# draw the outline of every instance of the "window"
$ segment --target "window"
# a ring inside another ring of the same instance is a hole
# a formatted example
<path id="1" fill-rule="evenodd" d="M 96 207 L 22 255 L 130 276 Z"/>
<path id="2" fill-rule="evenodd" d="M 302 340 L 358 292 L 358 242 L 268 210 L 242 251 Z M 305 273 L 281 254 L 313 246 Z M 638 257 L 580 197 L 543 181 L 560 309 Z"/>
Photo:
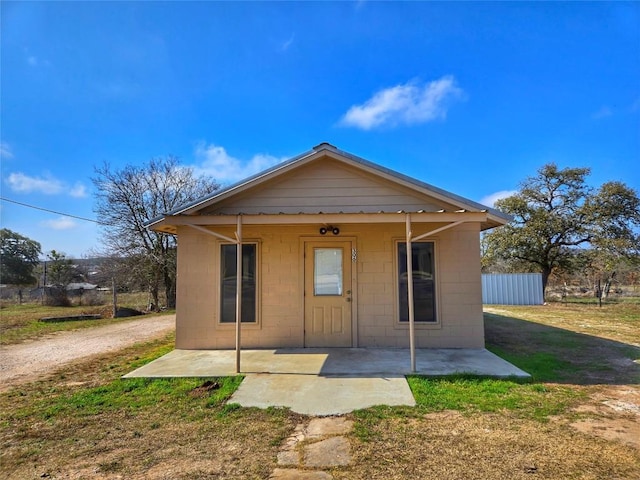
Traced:
<path id="1" fill-rule="evenodd" d="M 220 259 L 221 269 L 221 289 L 220 298 L 221 310 L 220 323 L 235 323 L 237 264 L 236 254 L 237 250 L 237 245 L 226 244 L 221 246 L 221 255 Z M 242 268 L 241 319 L 242 323 L 257 321 L 256 313 L 257 293 L 256 284 L 257 244 L 242 244 Z"/>
<path id="2" fill-rule="evenodd" d="M 411 251 L 413 275 L 414 317 L 415 322 L 430 323 L 437 323 L 436 311 L 434 246 L 434 242 L 414 242 Z M 406 242 L 398 242 L 398 276 L 399 286 L 398 290 L 399 310 L 399 322 L 408 322 L 409 318 L 408 299 L 407 252 Z"/>
<path id="3" fill-rule="evenodd" d="M 314 248 L 314 296 L 342 296 L 342 283 L 343 279 L 342 264 L 342 260 L 343 248 Z"/>

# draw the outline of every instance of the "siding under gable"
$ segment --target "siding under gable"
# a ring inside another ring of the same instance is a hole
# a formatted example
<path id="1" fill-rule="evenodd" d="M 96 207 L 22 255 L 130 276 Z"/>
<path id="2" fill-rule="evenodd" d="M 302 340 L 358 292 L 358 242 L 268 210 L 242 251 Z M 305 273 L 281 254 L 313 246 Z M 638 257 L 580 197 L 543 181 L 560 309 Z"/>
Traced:
<path id="1" fill-rule="evenodd" d="M 413 211 L 423 210 L 428 212 L 443 209 L 450 210 L 456 207 L 419 194 L 414 191 L 328 158 L 325 158 L 294 171 L 263 186 L 256 188 L 213 205 L 199 212 L 202 215 L 229 214 L 272 214 L 285 213 L 289 214 L 304 213 L 360 213 L 393 212 L 398 210 Z"/>

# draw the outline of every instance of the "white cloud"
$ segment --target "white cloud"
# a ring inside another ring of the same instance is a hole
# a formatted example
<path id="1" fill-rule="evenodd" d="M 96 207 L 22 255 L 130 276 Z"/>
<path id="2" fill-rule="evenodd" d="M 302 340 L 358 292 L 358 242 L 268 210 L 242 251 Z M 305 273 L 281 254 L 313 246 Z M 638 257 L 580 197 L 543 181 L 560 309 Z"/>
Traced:
<path id="1" fill-rule="evenodd" d="M 228 154 L 224 147 L 219 146 L 212 144 L 208 145 L 203 143 L 196 147 L 195 154 L 197 165 L 193 168 L 199 173 L 211 175 L 216 180 L 221 183 L 226 184 L 241 180 L 273 166 L 285 160 L 285 158 L 279 158 L 266 154 L 257 154 L 248 160 L 244 160 L 238 159 Z"/>
<path id="2" fill-rule="evenodd" d="M 355 9 L 358 10 L 362 8 L 363 8 L 366 3 L 366 0 L 357 0 L 355 3 Z"/>
<path id="3" fill-rule="evenodd" d="M 68 217 L 61 216 L 56 219 L 51 220 L 47 220 L 39 223 L 41 226 L 50 228 L 56 230 L 68 230 L 76 227 L 77 223 Z"/>
<path id="4" fill-rule="evenodd" d="M 19 172 L 15 173 L 11 173 L 6 180 L 13 192 L 26 193 L 37 192 L 47 194 L 57 194 L 63 192 L 64 186 L 62 182 L 52 177 L 48 176 L 47 178 L 31 177 L 22 173 Z"/>
<path id="5" fill-rule="evenodd" d="M 464 93 L 456 84 L 454 77 L 449 75 L 425 84 L 413 81 L 378 91 L 371 98 L 361 105 L 353 105 L 341 119 L 340 124 L 344 126 L 351 126 L 367 130 L 381 126 L 394 126 L 400 124 L 416 124 L 446 118 L 447 109 L 452 100 L 462 98 Z"/>
<path id="6" fill-rule="evenodd" d="M 51 64 L 49 60 L 42 60 L 36 56 L 34 55 L 28 55 L 26 59 L 27 64 L 32 67 L 49 67 Z"/>
<path id="7" fill-rule="evenodd" d="M 591 116 L 592 119 L 601 119 L 606 118 L 612 116 L 614 112 L 613 113 L 612 109 L 607 106 L 602 106 L 598 111 L 594 112 Z"/>
<path id="8" fill-rule="evenodd" d="M 67 193 L 72 197 L 77 198 L 82 198 L 87 197 L 86 187 L 80 182 L 76 182 L 74 186 L 70 188 L 66 183 L 49 175 L 42 177 L 35 177 L 29 176 L 20 172 L 12 173 L 7 177 L 6 182 L 14 193 L 30 193 L 34 192 L 43 194 L 52 195 Z"/>
<path id="9" fill-rule="evenodd" d="M 69 192 L 69 195 L 76 198 L 83 198 L 87 197 L 86 187 L 81 183 L 77 182 Z"/>
<path id="10" fill-rule="evenodd" d="M 488 206 L 493 207 L 497 200 L 509 197 L 518 193 L 516 190 L 505 190 L 501 191 L 495 192 L 482 198 L 479 203 Z"/>
<path id="11" fill-rule="evenodd" d="M 4 142 L 0 142 L 0 158 L 10 159 L 14 157 L 14 156 L 8 143 Z"/>
<path id="12" fill-rule="evenodd" d="M 295 39 L 295 32 L 291 34 L 291 35 L 286 41 L 282 42 L 281 46 L 280 47 L 281 51 L 287 51 L 294 41 Z"/>

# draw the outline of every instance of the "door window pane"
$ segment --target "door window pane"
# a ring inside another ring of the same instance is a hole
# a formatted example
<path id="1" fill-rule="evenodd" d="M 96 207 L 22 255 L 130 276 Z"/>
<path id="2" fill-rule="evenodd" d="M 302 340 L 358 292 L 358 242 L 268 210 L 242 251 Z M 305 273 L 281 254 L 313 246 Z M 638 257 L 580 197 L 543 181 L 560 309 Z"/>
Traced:
<path id="1" fill-rule="evenodd" d="M 220 321 L 224 323 L 234 323 L 235 321 L 237 275 L 236 274 L 236 260 L 237 245 L 221 245 L 221 314 Z M 241 314 L 241 318 L 242 322 L 256 322 L 256 244 L 243 244 L 242 249 L 242 288 L 241 299 L 242 303 Z"/>
<path id="2" fill-rule="evenodd" d="M 333 295 L 341 296 L 343 288 L 342 282 L 343 278 L 342 263 L 343 248 L 316 248 L 314 251 L 314 295 L 319 296 Z"/>
<path id="3" fill-rule="evenodd" d="M 430 242 L 414 242 L 412 246 L 413 292 L 414 298 L 414 321 L 419 322 L 436 322 L 435 279 L 434 244 Z M 408 292 L 406 242 L 398 242 L 398 249 L 399 306 L 399 318 L 401 322 L 408 322 L 409 318 L 408 311 Z"/>

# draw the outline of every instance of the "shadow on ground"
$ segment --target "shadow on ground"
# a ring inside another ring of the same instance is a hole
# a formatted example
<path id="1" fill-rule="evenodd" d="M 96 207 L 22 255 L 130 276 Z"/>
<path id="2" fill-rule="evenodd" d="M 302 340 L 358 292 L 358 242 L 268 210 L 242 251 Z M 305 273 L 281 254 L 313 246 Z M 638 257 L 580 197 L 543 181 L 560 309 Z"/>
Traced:
<path id="1" fill-rule="evenodd" d="M 532 374 L 534 380 L 538 381 L 589 385 L 606 384 L 611 385 L 640 384 L 640 347 L 633 345 L 515 318 L 485 312 L 485 336 L 487 348 L 522 369 Z"/>

